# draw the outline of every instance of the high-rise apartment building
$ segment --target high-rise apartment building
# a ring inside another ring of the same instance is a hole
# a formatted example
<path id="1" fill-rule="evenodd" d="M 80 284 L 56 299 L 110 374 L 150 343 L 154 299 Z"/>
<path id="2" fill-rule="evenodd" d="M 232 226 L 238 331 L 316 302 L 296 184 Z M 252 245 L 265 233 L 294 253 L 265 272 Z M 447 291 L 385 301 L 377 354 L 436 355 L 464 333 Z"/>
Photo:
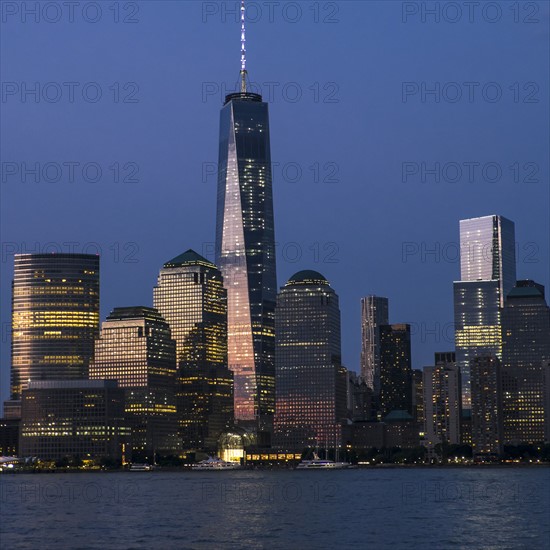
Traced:
<path id="1" fill-rule="evenodd" d="M 412 379 L 411 356 L 411 333 L 409 324 L 391 324 L 380 326 L 380 389 L 379 408 L 382 418 L 395 410 L 407 411 L 412 416 Z"/>
<path id="2" fill-rule="evenodd" d="M 492 356 L 475 356 L 470 362 L 471 382 L 471 435 L 472 447 L 474 455 L 501 455 L 503 448 L 503 421 L 502 398 L 502 376 L 500 359 Z"/>
<path id="3" fill-rule="evenodd" d="M 360 364 L 362 376 L 366 382 L 367 386 L 371 388 L 375 396 L 378 396 L 380 392 L 380 326 L 389 324 L 388 302 L 388 298 L 370 295 L 361 299 L 361 359 Z"/>
<path id="4" fill-rule="evenodd" d="M 430 448 L 438 444 L 461 444 L 461 423 L 462 409 L 461 402 L 462 398 L 460 372 L 455 362 L 454 353 L 436 354 L 435 366 L 424 368 L 423 373 L 424 404 L 425 418 L 425 441 Z"/>

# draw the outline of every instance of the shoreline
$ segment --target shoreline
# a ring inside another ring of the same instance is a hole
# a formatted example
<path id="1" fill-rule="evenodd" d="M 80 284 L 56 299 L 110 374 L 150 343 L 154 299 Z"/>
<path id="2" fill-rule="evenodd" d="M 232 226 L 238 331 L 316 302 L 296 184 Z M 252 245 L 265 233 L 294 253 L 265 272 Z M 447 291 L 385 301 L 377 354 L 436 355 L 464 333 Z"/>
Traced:
<path id="1" fill-rule="evenodd" d="M 229 472 L 285 471 L 294 472 L 297 468 L 283 467 L 271 467 L 242 468 L 227 470 L 197 470 L 190 467 L 159 467 L 152 470 L 142 471 L 131 471 L 127 469 L 75 469 L 23 470 L 5 470 L 0 473 L 0 480 L 2 476 L 1 474 L 12 475 L 85 474 L 85 473 L 102 474 L 124 473 L 139 474 L 180 473 Z M 326 469 L 316 469 L 311 471 L 345 471 L 403 469 L 472 469 L 485 468 L 497 469 L 550 467 L 550 462 L 535 463 L 495 464 L 391 464 L 365 465 L 354 465 L 348 468 Z M 301 472 L 312 470 L 297 470 Z"/>

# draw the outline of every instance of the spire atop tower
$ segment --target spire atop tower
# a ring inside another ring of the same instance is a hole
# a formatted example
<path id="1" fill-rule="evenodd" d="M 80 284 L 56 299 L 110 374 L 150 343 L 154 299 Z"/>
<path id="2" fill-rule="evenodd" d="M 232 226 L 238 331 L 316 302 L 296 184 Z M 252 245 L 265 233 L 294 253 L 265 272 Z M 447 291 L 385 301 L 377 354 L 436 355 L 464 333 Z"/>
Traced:
<path id="1" fill-rule="evenodd" d="M 246 92 L 246 78 L 247 74 L 246 65 L 246 42 L 245 19 L 245 4 L 244 0 L 241 0 L 241 6 L 240 10 L 241 14 L 241 68 L 240 72 L 241 78 L 241 92 L 244 93 Z"/>

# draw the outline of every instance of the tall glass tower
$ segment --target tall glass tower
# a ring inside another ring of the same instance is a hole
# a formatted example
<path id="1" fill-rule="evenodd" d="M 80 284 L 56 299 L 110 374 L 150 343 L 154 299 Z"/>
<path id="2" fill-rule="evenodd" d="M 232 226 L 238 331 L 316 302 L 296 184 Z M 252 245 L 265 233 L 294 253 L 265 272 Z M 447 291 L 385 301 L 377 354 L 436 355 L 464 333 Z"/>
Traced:
<path id="1" fill-rule="evenodd" d="M 259 431 L 271 431 L 274 408 L 274 312 L 276 296 L 276 275 L 268 105 L 259 94 L 246 92 L 246 68 L 244 40 L 244 6 L 242 9 L 241 91 L 227 95 L 220 115 L 216 242 L 216 263 L 222 271 L 228 299 L 228 364 L 234 375 L 234 403 L 236 422 L 257 427 Z"/>
<path id="2" fill-rule="evenodd" d="M 461 280 L 454 282 L 454 307 L 456 359 L 462 373 L 463 407 L 469 410 L 471 405 L 470 363 L 475 357 L 490 356 L 502 359 L 501 307 L 504 307 L 506 297 L 516 282 L 515 229 L 513 222 L 501 216 L 493 215 L 460 221 L 461 276 Z"/>

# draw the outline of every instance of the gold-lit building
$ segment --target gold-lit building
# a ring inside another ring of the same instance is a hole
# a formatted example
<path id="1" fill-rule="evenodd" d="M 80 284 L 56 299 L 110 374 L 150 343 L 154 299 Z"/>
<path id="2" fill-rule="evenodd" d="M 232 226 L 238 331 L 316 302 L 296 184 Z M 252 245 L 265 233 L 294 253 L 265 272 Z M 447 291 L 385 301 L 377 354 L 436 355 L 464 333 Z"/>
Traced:
<path id="1" fill-rule="evenodd" d="M 216 266 L 192 250 L 188 251 L 165 263 L 159 274 L 157 285 L 154 289 L 154 305 L 169 323 L 176 346 L 178 364 L 176 393 L 178 414 L 179 432 L 184 451 L 204 450 L 216 453 L 219 436 L 233 421 L 233 375 L 227 365 L 227 293 L 224 287 L 222 275 Z"/>
<path id="2" fill-rule="evenodd" d="M 30 381 L 69 379 L 82 379 L 87 377 L 89 364 L 94 352 L 94 341 L 99 331 L 99 269 L 100 263 L 98 255 L 52 253 L 48 254 L 16 254 L 12 292 L 11 400 L 18 400 Z"/>
<path id="3" fill-rule="evenodd" d="M 90 378 L 117 380 L 120 387 L 125 388 L 125 414 L 132 428 L 132 438 L 133 460 L 153 462 L 155 453 L 166 455 L 175 454 L 181 450 L 177 436 L 177 421 L 175 396 L 176 376 L 176 362 L 175 343 L 171 336 L 170 327 L 156 309 L 139 306 L 115 308 L 102 324 L 100 336 L 96 342 L 94 359 L 90 366 Z"/>

